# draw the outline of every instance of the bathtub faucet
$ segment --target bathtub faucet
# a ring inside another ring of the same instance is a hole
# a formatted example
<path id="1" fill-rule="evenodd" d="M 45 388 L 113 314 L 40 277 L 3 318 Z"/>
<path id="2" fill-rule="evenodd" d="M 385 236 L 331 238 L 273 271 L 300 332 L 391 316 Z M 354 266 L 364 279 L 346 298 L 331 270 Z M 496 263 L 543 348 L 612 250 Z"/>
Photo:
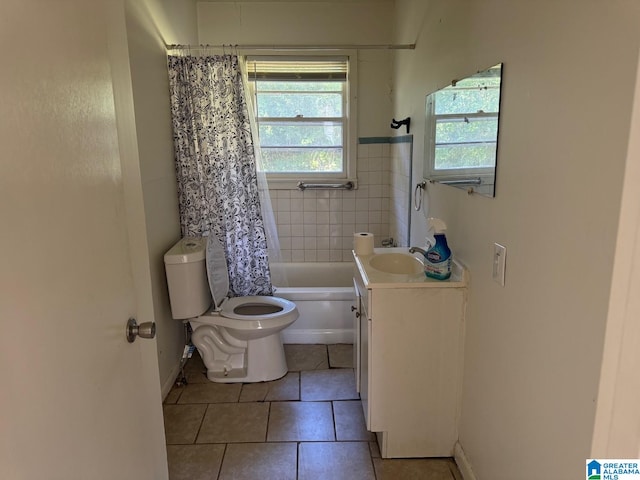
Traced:
<path id="1" fill-rule="evenodd" d="M 382 247 L 388 248 L 389 247 L 393 247 L 397 246 L 395 242 L 393 237 L 389 237 L 389 238 L 382 239 L 381 243 Z"/>
<path id="2" fill-rule="evenodd" d="M 414 254 L 412 253 L 418 252 L 422 254 L 424 256 L 426 256 L 426 252 L 422 248 L 416 247 L 410 247 L 409 249 L 409 253 Z"/>

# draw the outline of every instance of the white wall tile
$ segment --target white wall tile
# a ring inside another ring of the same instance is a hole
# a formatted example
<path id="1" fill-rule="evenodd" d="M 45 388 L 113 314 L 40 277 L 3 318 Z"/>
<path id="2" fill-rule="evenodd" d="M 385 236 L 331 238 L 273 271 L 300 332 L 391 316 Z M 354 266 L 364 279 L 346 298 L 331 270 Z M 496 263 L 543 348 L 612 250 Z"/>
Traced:
<path id="1" fill-rule="evenodd" d="M 408 199 L 411 165 L 411 144 L 372 144 L 358 145 L 358 189 L 353 191 L 339 190 L 271 190 L 271 196 L 281 241 L 282 257 L 284 261 L 351 261 L 351 251 L 353 247 L 353 233 L 357 231 L 372 231 L 376 236 L 376 243 L 389 236 L 404 240 L 408 235 L 401 235 L 406 229 L 409 204 Z"/>
<path id="2" fill-rule="evenodd" d="M 328 212 L 330 209 L 330 204 L 331 200 L 328 198 L 322 198 L 317 200 L 316 206 L 316 210 L 319 212 Z M 333 201 L 339 201 L 342 199 L 333 199 Z"/>
<path id="3" fill-rule="evenodd" d="M 291 212 L 291 224 L 293 225 L 298 224 L 302 224 L 303 222 L 303 212 L 301 211 L 292 212 L 294 211 Z"/>
<path id="4" fill-rule="evenodd" d="M 317 213 L 314 211 L 306 212 L 306 210 L 303 214 L 303 224 L 307 225 L 310 224 L 314 224 L 314 226 L 317 222 Z"/>
<path id="5" fill-rule="evenodd" d="M 305 240 L 310 237 L 314 237 L 315 238 L 317 234 L 317 225 L 315 224 L 305 224 L 303 227 L 303 231 Z"/>
<path id="6" fill-rule="evenodd" d="M 330 212 L 328 211 L 324 211 L 320 212 L 316 212 L 316 223 L 319 225 L 325 225 L 330 223 Z"/>

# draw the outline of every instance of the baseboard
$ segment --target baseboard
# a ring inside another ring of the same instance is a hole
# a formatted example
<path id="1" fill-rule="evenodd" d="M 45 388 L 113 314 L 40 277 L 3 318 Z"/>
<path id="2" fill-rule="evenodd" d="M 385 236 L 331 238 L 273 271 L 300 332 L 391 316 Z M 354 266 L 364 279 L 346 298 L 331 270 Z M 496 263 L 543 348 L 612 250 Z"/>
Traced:
<path id="1" fill-rule="evenodd" d="M 464 480 L 477 480 L 477 478 L 473 472 L 469 461 L 460 443 L 456 442 L 454 449 L 454 458 L 459 470 L 461 473 Z"/>
<path id="2" fill-rule="evenodd" d="M 161 387 L 161 392 L 163 403 L 166 398 L 170 392 L 173 387 L 180 372 L 180 366 L 181 362 L 178 362 L 172 369 L 170 373 L 166 379 L 163 383 Z"/>
<path id="3" fill-rule="evenodd" d="M 282 330 L 282 334 L 283 343 L 288 344 L 334 344 L 343 343 L 352 344 L 354 341 L 354 333 L 353 329 L 289 329 Z"/>

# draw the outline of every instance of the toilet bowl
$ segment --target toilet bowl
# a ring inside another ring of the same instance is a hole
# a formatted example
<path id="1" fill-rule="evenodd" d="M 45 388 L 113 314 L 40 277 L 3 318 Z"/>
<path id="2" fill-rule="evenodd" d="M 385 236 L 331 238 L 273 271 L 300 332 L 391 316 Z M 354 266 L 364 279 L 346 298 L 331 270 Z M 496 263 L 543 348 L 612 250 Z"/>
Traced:
<path id="1" fill-rule="evenodd" d="M 193 330 L 191 340 L 198 350 L 207 369 L 208 380 L 224 383 L 243 382 L 247 383 L 273 380 L 283 376 L 288 372 L 280 332 L 298 319 L 298 310 L 293 302 L 278 297 L 260 296 L 228 297 L 229 283 L 226 260 L 222 246 L 215 236 L 205 237 L 185 237 L 173 246 L 164 257 L 172 314 L 173 318 L 189 322 Z"/>

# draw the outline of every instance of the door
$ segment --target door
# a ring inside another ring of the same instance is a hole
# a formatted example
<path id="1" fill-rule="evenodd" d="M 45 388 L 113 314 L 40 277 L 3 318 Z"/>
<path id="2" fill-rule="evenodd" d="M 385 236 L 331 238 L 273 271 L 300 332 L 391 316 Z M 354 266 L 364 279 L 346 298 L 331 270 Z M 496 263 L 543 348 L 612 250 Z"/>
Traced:
<path id="1" fill-rule="evenodd" d="M 354 329 L 354 354 L 353 361 L 356 386 L 356 391 L 360 394 L 360 347 L 361 343 L 360 334 L 360 319 L 362 310 L 361 297 L 355 277 L 353 280 L 354 286 L 354 301 L 355 305 L 351 307 L 353 313 Z M 358 275 L 357 271 L 355 275 Z"/>
<path id="2" fill-rule="evenodd" d="M 372 328 L 370 315 L 361 296 L 360 309 L 359 343 L 360 361 L 360 396 L 367 429 L 371 431 L 371 412 L 369 400 L 370 400 L 371 362 L 371 348 Z"/>
<path id="3" fill-rule="evenodd" d="M 123 169 L 114 107 L 112 30 L 123 30 L 122 2 L 68 0 L 64 2 L 6 0 L 0 3 L 0 38 L 6 47 L 0 72 L 0 244 L 0 363 L 2 378 L 0 398 L 0 479 L 164 479 L 167 473 L 155 340 L 125 341 L 126 319 L 143 311 L 135 292 L 140 274 L 139 261 L 130 254 L 143 229 L 132 220 L 141 216 L 130 174 Z"/>

